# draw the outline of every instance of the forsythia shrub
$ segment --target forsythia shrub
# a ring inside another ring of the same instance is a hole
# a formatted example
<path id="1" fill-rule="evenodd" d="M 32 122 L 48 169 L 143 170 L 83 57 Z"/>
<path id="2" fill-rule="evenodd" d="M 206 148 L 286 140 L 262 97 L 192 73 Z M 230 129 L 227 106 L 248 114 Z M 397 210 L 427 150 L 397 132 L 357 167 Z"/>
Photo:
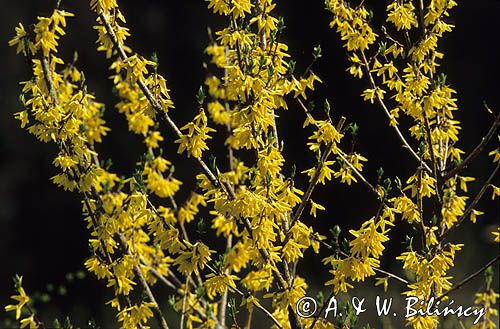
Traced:
<path id="1" fill-rule="evenodd" d="M 324 283 L 332 294 L 348 293 L 358 282 L 368 280 L 387 289 L 388 284 L 396 281 L 403 294 L 423 301 L 448 299 L 450 294 L 484 271 L 489 273 L 498 256 L 464 280 L 454 284 L 449 272 L 463 245 L 448 240 L 449 233 L 469 222 L 480 223 L 477 203 L 487 192 L 499 197 L 500 187 L 492 185 L 500 166 L 500 148 L 490 151 L 495 168 L 475 195 L 466 189 L 475 178 L 464 175 L 464 170 L 496 137 L 500 119 L 497 113 L 491 128 L 478 146 L 466 155 L 459 147 L 461 125 L 454 117 L 457 109 L 455 91 L 448 85 L 438 63 L 444 54 L 438 50 L 440 38 L 455 27 L 446 21 L 456 2 L 452 0 L 389 1 L 384 26 L 373 26 L 371 13 L 363 1 L 356 5 L 344 0 L 328 0 L 325 5 L 332 15 L 331 27 L 339 33 L 350 61 L 349 74 L 370 84 L 361 96 L 381 109 L 408 155 L 415 160 L 414 174 L 403 179 L 385 177 L 380 170 L 378 182 L 369 182 L 362 170 L 367 159 L 343 140 L 356 133 L 358 127 L 332 115 L 328 101 L 322 113 L 312 112 L 306 98 L 321 80 L 310 67 L 302 74 L 297 73 L 286 44 L 280 42 L 285 23 L 273 15 L 274 0 L 207 0 L 208 9 L 224 18 L 228 26 L 216 32 L 206 50 L 214 68 L 197 95 L 199 107 L 193 110 L 193 120 L 181 127 L 169 116 L 174 107 L 165 78 L 158 71 L 158 58 L 148 60 L 126 45 L 131 33 L 116 0 L 91 0 L 89 5 L 96 18 L 97 49 L 109 63 L 111 78 L 120 101 L 114 106 L 126 118 L 129 130 L 144 140 L 144 155 L 137 160 L 136 172 L 121 178 L 104 164 L 95 147 L 111 132 L 103 118 L 105 107 L 93 95 L 75 61 L 68 63 L 57 55 L 60 41 L 71 13 L 57 7 L 49 17 L 40 17 L 29 31 L 20 23 L 10 44 L 31 61 L 33 77 L 22 83 L 22 111 L 14 114 L 24 128 L 42 142 L 53 144 L 59 151 L 53 162 L 60 172 L 51 180 L 63 189 L 78 193 L 82 199 L 82 211 L 90 233 L 91 254 L 84 266 L 115 293 L 109 302 L 122 328 L 146 328 L 151 325 L 167 328 L 241 328 L 239 313 L 263 312 L 274 328 L 351 328 L 355 321 L 351 316 L 329 322 L 318 315 L 302 319 L 296 311 L 296 303 L 307 294 L 308 284 L 295 269 L 305 256 L 326 248 L 329 256 L 322 261 L 331 278 Z M 358 230 L 350 230 L 348 243 L 342 243 L 340 226 L 334 226 L 331 240 L 315 232 L 314 223 L 304 219 L 328 208 L 311 199 L 318 184 L 330 184 L 333 179 L 347 185 L 364 183 L 381 204 Z M 301 172 L 308 177 L 308 186 L 295 186 L 293 173 L 284 173 L 285 158 L 276 120 L 277 115 L 292 116 L 290 105 L 303 111 L 304 128 L 312 131 L 307 145 L 317 165 Z M 182 205 L 175 198 L 183 182 L 175 178 L 174 165 L 163 156 L 163 124 L 177 135 L 178 152 L 192 158 L 198 187 Z M 381 259 L 394 226 L 415 227 L 403 250 L 397 251 L 402 274 L 394 274 L 382 269 Z M 22 328 L 43 328 L 20 281 L 17 277 L 15 303 L 5 309 L 14 312 Z M 190 240 L 187 227 L 201 225 L 197 217 L 201 207 L 209 208 L 211 229 L 226 243 L 225 251 L 217 251 L 210 241 Z M 486 287 L 476 294 L 475 304 L 486 307 L 485 314 L 475 328 L 495 328 L 497 293 L 492 290 L 490 272 Z M 227 132 L 228 166 L 212 158 L 210 139 L 216 128 Z M 440 327 L 441 317 L 426 314 L 408 317 L 407 324 L 415 329 Z M 180 317 L 167 316 L 164 299 L 155 292 L 163 284 L 176 294 L 169 302 Z M 314 62 L 322 56 L 320 47 L 314 49 Z M 499 231 L 494 231 L 495 242 L 500 241 Z M 411 122 L 408 130 L 399 123 Z"/>

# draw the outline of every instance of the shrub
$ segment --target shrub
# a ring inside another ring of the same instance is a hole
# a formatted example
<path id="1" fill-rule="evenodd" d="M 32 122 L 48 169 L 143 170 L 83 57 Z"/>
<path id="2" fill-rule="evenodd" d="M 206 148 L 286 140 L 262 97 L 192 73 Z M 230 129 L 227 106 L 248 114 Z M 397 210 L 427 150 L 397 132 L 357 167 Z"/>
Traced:
<path id="1" fill-rule="evenodd" d="M 263 313 L 274 328 L 348 328 L 356 325 L 357 311 L 346 307 L 347 313 L 329 322 L 320 315 L 330 307 L 331 296 L 351 291 L 359 281 L 371 280 L 385 289 L 394 281 L 404 295 L 422 301 L 421 312 L 405 319 L 412 328 L 436 328 L 444 322 L 438 313 L 424 312 L 427 304 L 448 299 L 449 295 L 485 271 L 487 285 L 477 294 L 475 303 L 484 313 L 474 325 L 478 328 L 495 328 L 497 294 L 492 290 L 492 266 L 498 259 L 498 249 L 491 261 L 454 285 L 449 272 L 462 245 L 449 240 L 449 233 L 477 220 L 484 213 L 475 208 L 486 192 L 500 195 L 500 188 L 492 185 L 500 167 L 500 149 L 487 150 L 493 159 L 494 169 L 476 195 L 468 192 L 468 185 L 476 179 L 464 170 L 496 138 L 500 116 L 495 114 L 492 126 L 480 143 L 467 154 L 459 148 L 461 125 L 455 118 L 456 94 L 441 71 L 439 40 L 454 27 L 446 21 L 456 3 L 452 0 L 393 1 L 388 4 L 385 25 L 377 26 L 363 1 L 355 6 L 343 0 L 327 0 L 327 8 L 332 14 L 331 26 L 339 33 L 351 64 L 347 71 L 356 78 L 366 80 L 370 86 L 360 96 L 381 109 L 409 157 L 414 160 L 414 172 L 408 178 L 389 177 L 379 169 L 377 181 L 370 181 L 362 171 L 366 159 L 353 143 L 359 127 L 342 116 L 336 118 L 327 99 L 319 112 L 306 100 L 321 80 L 313 71 L 315 61 L 322 57 L 321 47 L 314 48 L 313 61 L 303 73 L 297 73 L 286 44 L 281 41 L 285 22 L 273 15 L 273 0 L 208 0 L 208 8 L 225 19 L 228 27 L 216 32 L 206 50 L 213 68 L 196 96 L 198 108 L 193 110 L 193 119 L 182 127 L 169 116 L 174 107 L 165 78 L 159 73 L 157 56 L 147 59 L 126 46 L 130 33 L 116 0 L 90 0 L 90 8 L 95 15 L 98 49 L 109 62 L 114 89 L 120 101 L 114 106 L 127 119 L 128 129 L 144 141 L 144 155 L 137 162 L 136 171 L 123 178 L 102 161 L 97 146 L 110 132 L 103 117 L 105 108 L 88 88 L 84 73 L 78 69 L 76 59 L 68 63 L 57 56 L 61 36 L 65 35 L 66 19 L 75 15 L 57 7 L 49 17 L 41 17 L 28 31 L 20 23 L 10 44 L 31 61 L 33 78 L 22 83 L 22 111 L 15 114 L 22 127 L 42 142 L 53 144 L 58 153 L 53 162 L 59 173 L 51 179 L 58 186 L 82 196 L 82 213 L 90 231 L 90 255 L 84 266 L 115 293 L 110 303 L 122 328 L 145 328 L 155 318 L 161 329 L 167 329 L 178 323 L 181 328 L 241 328 L 244 317 L 249 328 L 254 310 Z M 363 184 L 380 203 L 359 229 L 343 234 L 341 225 L 332 226 L 329 236 L 321 235 L 307 218 L 336 205 L 320 204 L 312 200 L 317 185 L 330 184 L 335 179 L 346 185 Z M 289 172 L 283 169 L 287 160 L 276 119 L 278 113 L 297 115 L 286 108 L 291 104 L 303 111 L 304 129 L 312 131 L 307 147 L 316 164 L 300 173 L 309 177 L 307 186 L 295 185 L 296 168 Z M 331 293 L 314 316 L 307 317 L 299 312 L 309 285 L 296 269 L 301 259 L 325 249 L 324 268 L 332 274 L 325 284 Z M 175 197 L 183 183 L 175 177 L 174 165 L 163 155 L 163 129 L 171 129 L 177 136 L 178 152 L 191 159 L 198 187 L 182 205 Z M 20 322 L 21 327 L 44 328 L 17 277 L 15 303 L 6 307 Z M 383 269 L 381 259 L 395 226 L 414 228 L 401 250 L 395 250 L 401 269 L 396 274 Z M 164 285 L 176 295 L 168 300 L 179 318 L 168 317 L 163 308 L 166 301 L 157 294 L 157 287 Z M 228 133 L 224 146 L 208 143 L 215 131 Z M 223 249 L 204 235 L 208 225 L 225 244 Z M 213 156 L 217 147 L 227 152 L 228 164 Z M 210 220 L 201 219 L 200 208 L 208 208 Z M 189 236 L 195 227 L 201 240 Z M 500 231 L 494 231 L 492 237 L 498 243 Z"/>

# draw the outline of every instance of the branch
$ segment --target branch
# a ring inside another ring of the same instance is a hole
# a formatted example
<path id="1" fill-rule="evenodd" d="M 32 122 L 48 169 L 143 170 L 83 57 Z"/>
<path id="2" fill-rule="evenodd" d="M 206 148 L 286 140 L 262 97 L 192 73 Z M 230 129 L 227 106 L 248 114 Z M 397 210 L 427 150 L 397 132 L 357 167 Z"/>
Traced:
<path id="1" fill-rule="evenodd" d="M 138 265 L 134 266 L 134 272 L 138 277 L 141 285 L 150 302 L 154 304 L 153 307 L 153 312 L 158 321 L 159 324 L 162 329 L 169 329 L 166 321 L 162 314 L 160 309 L 151 291 L 149 286 L 142 273 Z M 48 87 L 50 95 L 53 101 L 56 105 L 59 104 L 58 96 L 55 87 L 50 70 L 49 55 L 45 56 L 42 56 L 41 60 L 44 77 Z M 124 237 L 120 234 L 119 236 L 121 244 L 126 248 L 127 253 L 130 253 L 130 250 L 128 249 L 128 245 Z M 90 206 L 88 203 L 87 196 L 84 192 L 83 196 L 87 204 L 87 208 L 90 213 L 91 210 Z M 99 199 L 101 197 L 94 191 L 94 192 Z M 109 253 L 108 255 L 109 259 L 110 257 Z M 93 160 L 95 161 L 95 157 Z"/>
<path id="2" fill-rule="evenodd" d="M 377 268 L 372 267 L 373 270 L 380 273 L 388 276 L 407 285 L 410 283 L 410 282 L 403 278 L 393 273 Z M 317 239 L 317 237 L 313 235 L 311 235 L 312 238 L 329 249 L 333 251 L 337 252 L 345 258 L 350 257 L 350 255 L 342 251 L 335 248 L 329 244 L 321 240 Z"/>
<path id="3" fill-rule="evenodd" d="M 165 110 L 161 106 L 145 83 L 141 80 L 136 80 L 139 87 L 144 94 L 155 111 L 162 114 L 164 119 L 171 128 L 180 139 L 183 135 L 178 127 Z M 120 59 L 124 60 L 129 59 L 124 49 L 120 44 L 114 31 L 108 19 L 104 13 L 101 13 L 99 16 L 106 30 L 114 45 L 118 52 Z M 216 177 L 204 161 L 200 158 L 195 158 L 209 179 L 214 185 L 218 187 L 222 187 L 220 183 Z"/>
<path id="4" fill-rule="evenodd" d="M 333 289 L 329 296 L 324 302 L 321 308 L 315 317 L 312 323 L 309 328 L 310 329 L 315 329 L 315 326 L 321 316 L 321 312 L 322 314 L 325 310 L 329 302 L 334 295 L 335 293 Z M 332 323 L 334 329 L 339 329 L 339 328 L 336 324 Z"/>
<path id="5" fill-rule="evenodd" d="M 59 103 L 58 97 L 52 77 L 50 73 L 50 67 L 49 58 L 50 54 L 46 56 L 42 56 L 41 61 L 43 71 L 45 80 L 46 80 L 50 95 L 52 98 L 55 104 L 58 105 Z"/>
<path id="6" fill-rule="evenodd" d="M 369 188 L 371 192 L 375 193 L 379 199 L 382 199 L 382 197 L 376 189 L 363 175 L 363 174 L 356 169 L 344 155 L 341 152 L 337 154 L 348 166 L 363 183 Z"/>
<path id="7" fill-rule="evenodd" d="M 492 181 L 495 177 L 500 168 L 500 162 L 499 162 L 496 167 L 488 178 L 484 183 L 481 189 L 469 206 L 467 208 L 463 215 L 459 218 L 455 225 L 446 230 L 441 234 L 441 238 L 442 238 L 446 235 L 452 230 L 456 228 L 461 225 L 463 221 L 467 219 L 474 208 L 481 199 L 484 194 Z"/>
<path id="8" fill-rule="evenodd" d="M 163 316 L 158 303 L 157 302 L 139 266 L 135 264 L 134 268 L 134 272 L 138 278 L 139 282 L 142 287 L 144 292 L 150 301 L 153 305 L 153 312 L 161 328 L 162 329 L 169 329 L 169 328 L 165 319 Z M 130 249 L 128 244 L 123 234 L 119 233 L 119 240 L 121 244 L 127 253 L 131 255 Z"/>
<path id="9" fill-rule="evenodd" d="M 308 187 L 297 210 L 293 215 L 289 227 L 293 227 L 294 223 L 299 220 L 306 206 L 309 201 L 314 190 L 317 185 L 319 178 L 321 174 L 321 170 L 328 157 L 330 154 L 333 147 L 333 143 L 329 143 L 326 147 L 322 157 L 316 166 L 315 169 L 314 175 L 310 182 Z M 337 130 L 340 131 L 345 122 L 346 118 L 342 116 L 337 125 Z M 307 109 L 301 101 L 297 99 L 299 103 L 304 107 L 307 113 Z"/>
<path id="10" fill-rule="evenodd" d="M 487 134 L 483 137 L 481 141 L 471 153 L 459 164 L 453 169 L 445 176 L 445 180 L 446 180 L 452 177 L 468 166 L 473 159 L 479 154 L 480 154 L 491 139 L 500 125 L 500 111 L 495 117 L 495 119 Z M 492 112 L 486 104 L 485 106 L 489 112 Z"/>
<path id="11" fill-rule="evenodd" d="M 257 303 L 252 304 L 255 306 L 267 315 L 274 323 L 279 329 L 284 329 L 279 322 L 272 314 L 272 313 L 265 308 L 257 302 Z M 241 296 L 243 297 L 247 297 L 251 294 L 248 293 L 246 294 L 235 286 L 232 289 Z M 215 274 L 219 274 L 213 267 L 207 264 L 206 266 L 209 270 Z"/>
<path id="12" fill-rule="evenodd" d="M 428 145 L 430 152 L 432 164 L 433 174 L 436 181 L 436 186 L 440 185 L 439 184 L 440 175 L 438 175 L 437 164 L 437 159 L 435 155 L 434 149 L 432 141 L 431 129 L 430 126 L 429 119 L 426 113 L 426 111 L 424 108 L 423 113 L 424 121 L 425 125 L 425 129 L 428 141 Z M 436 193 L 439 203 L 442 204 L 442 198 L 439 189 L 437 189 Z M 423 160 L 422 158 L 422 162 L 423 164 Z"/>
<path id="13" fill-rule="evenodd" d="M 391 127 L 393 127 L 395 131 L 403 145 L 403 148 L 406 148 L 413 158 L 420 162 L 420 158 L 407 141 L 400 130 L 397 125 Z M 364 65 L 366 69 L 372 88 L 379 89 L 376 84 L 373 76 L 370 71 L 368 62 L 364 53 L 365 52 L 361 52 Z M 379 94 L 379 93 L 375 92 L 376 96 L 378 102 L 381 106 L 385 113 L 388 118 L 391 119 L 390 113 L 385 103 Z M 428 165 L 424 162 L 423 164 L 425 169 L 430 173 L 432 173 L 432 171 Z"/>
<path id="14" fill-rule="evenodd" d="M 455 286 L 437 298 L 436 301 L 440 301 L 441 300 L 448 295 L 455 291 L 460 289 L 466 284 L 472 280 L 483 272 L 489 267 L 499 260 L 500 259 L 500 255 L 497 255 L 497 256 L 475 272 L 464 279 L 459 283 Z"/>
<path id="15" fill-rule="evenodd" d="M 344 155 L 341 152 L 336 155 L 339 157 L 346 163 L 355 174 L 370 190 L 372 192 L 376 195 L 379 200 L 382 200 L 382 196 L 380 194 L 372 184 L 365 178 L 363 174 L 356 169 Z M 297 100 L 299 104 L 307 116 L 311 116 L 310 112 L 304 104 L 298 97 Z M 386 202 L 383 202 L 388 206 L 390 205 Z M 345 121 L 345 117 L 342 117 L 344 121 Z M 319 171 L 317 170 L 316 169 L 315 174 Z M 339 130 L 341 129 L 336 129 Z"/>
<path id="16" fill-rule="evenodd" d="M 182 308 L 181 316 L 180 321 L 180 329 L 183 329 L 184 327 L 184 322 L 186 310 L 186 304 L 189 291 L 189 280 L 190 276 L 188 275 L 185 282 L 184 292 Z"/>

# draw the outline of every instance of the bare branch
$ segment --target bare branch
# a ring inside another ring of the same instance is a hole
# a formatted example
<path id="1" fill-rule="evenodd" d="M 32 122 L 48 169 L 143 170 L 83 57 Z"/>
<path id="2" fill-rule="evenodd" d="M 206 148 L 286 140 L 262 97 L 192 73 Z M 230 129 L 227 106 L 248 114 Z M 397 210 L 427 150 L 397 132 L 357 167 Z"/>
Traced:
<path id="1" fill-rule="evenodd" d="M 500 255 L 497 255 L 494 259 L 490 260 L 490 261 L 475 272 L 470 275 L 464 279 L 459 283 L 449 290 L 440 296 L 438 297 L 436 301 L 442 300 L 442 299 L 455 291 L 460 289 L 466 284 L 482 273 L 489 267 L 499 260 L 500 259 Z"/>
<path id="2" fill-rule="evenodd" d="M 495 119 L 487 134 L 483 137 L 481 141 L 469 155 L 445 176 L 445 180 L 449 179 L 459 173 L 470 164 L 473 159 L 482 152 L 488 143 L 494 135 L 500 125 L 500 111 L 495 117 Z M 487 110 L 491 112 L 491 111 L 485 103 Z"/>

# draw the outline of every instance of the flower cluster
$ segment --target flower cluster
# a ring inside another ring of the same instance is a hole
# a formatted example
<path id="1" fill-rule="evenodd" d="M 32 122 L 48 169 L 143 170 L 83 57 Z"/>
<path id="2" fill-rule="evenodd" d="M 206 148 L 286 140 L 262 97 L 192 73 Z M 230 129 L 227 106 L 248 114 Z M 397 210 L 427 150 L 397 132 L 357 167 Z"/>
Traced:
<path id="1" fill-rule="evenodd" d="M 454 164 L 472 159 L 462 160 L 463 151 L 457 147 L 461 123 L 453 118 L 457 108 L 455 92 L 446 81 L 446 76 L 438 71 L 439 61 L 444 55 L 438 49 L 438 43 L 445 33 L 451 31 L 454 26 L 445 22 L 450 10 L 458 4 L 454 1 L 430 1 L 425 5 L 420 1 L 392 1 L 387 7 L 387 25 L 383 26 L 379 34 L 373 33 L 367 7 L 363 3 L 356 8 L 341 0 L 328 1 L 328 8 L 333 14 L 332 26 L 336 27 L 347 48 L 351 65 L 347 72 L 358 78 L 367 77 L 370 87 L 362 92 L 362 98 L 380 106 L 403 145 L 418 164 L 415 173 L 408 178 L 405 186 L 397 179 L 397 195 L 387 200 L 388 206 L 406 222 L 417 227 L 422 237 L 421 250 L 406 251 L 398 258 L 404 262 L 403 268 L 416 274 L 416 281 L 408 286 L 407 295 L 416 296 L 421 300 L 438 297 L 451 287 L 447 270 L 454 265 L 455 252 L 461 249 L 459 244 L 443 244 L 444 236 L 467 218 L 475 223 L 478 216 L 484 213 L 474 208 L 482 194 L 477 195 L 476 200 L 468 204 L 467 184 L 476 178 L 462 175 L 463 164 L 452 170 Z M 408 321 L 415 328 L 435 328 L 438 318 L 416 316 Z M 408 131 L 418 148 L 405 135 L 400 122 L 411 125 Z M 430 209 L 430 204 L 439 205 L 439 211 Z M 334 282 L 342 282 L 337 274 Z M 376 49 L 369 47 L 378 42 Z"/>

